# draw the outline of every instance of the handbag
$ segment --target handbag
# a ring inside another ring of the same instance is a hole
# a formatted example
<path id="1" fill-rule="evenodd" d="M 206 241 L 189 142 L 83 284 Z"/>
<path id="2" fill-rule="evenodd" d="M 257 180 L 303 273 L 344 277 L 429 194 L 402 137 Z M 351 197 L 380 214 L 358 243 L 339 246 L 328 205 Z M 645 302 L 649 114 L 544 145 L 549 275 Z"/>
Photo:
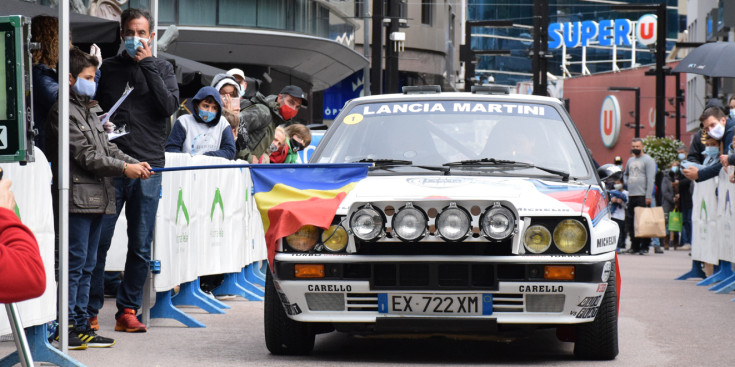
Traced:
<path id="1" fill-rule="evenodd" d="M 648 238 L 665 237 L 666 233 L 666 229 L 663 208 L 661 207 L 636 207 L 634 210 L 634 232 L 636 238 Z"/>
<path id="2" fill-rule="evenodd" d="M 683 217 L 682 213 L 676 210 L 672 210 L 674 211 L 669 212 L 668 219 L 668 230 L 671 232 L 681 232 L 683 224 Z"/>

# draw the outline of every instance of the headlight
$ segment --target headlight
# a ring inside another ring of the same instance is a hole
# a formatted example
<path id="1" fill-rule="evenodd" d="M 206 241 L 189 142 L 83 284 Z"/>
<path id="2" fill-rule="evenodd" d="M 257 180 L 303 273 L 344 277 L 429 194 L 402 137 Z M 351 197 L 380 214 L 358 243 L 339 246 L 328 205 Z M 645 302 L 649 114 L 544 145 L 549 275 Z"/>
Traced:
<path id="1" fill-rule="evenodd" d="M 582 249 L 585 245 L 587 240 L 587 231 L 584 225 L 577 220 L 567 219 L 559 223 L 554 230 L 553 237 L 556 247 L 562 252 L 570 254 L 575 253 Z"/>
<path id="2" fill-rule="evenodd" d="M 551 243 L 551 234 L 549 230 L 545 227 L 541 225 L 532 225 L 525 231 L 524 236 L 524 243 L 526 248 L 530 252 L 535 254 L 539 254 L 544 252 L 550 247 Z"/>
<path id="3" fill-rule="evenodd" d="M 286 237 L 287 242 L 289 246 L 293 249 L 297 251 L 305 252 L 311 250 L 317 242 L 319 231 L 317 227 L 311 225 L 301 226 L 297 232 Z"/>
<path id="4" fill-rule="evenodd" d="M 450 206 L 439 214 L 436 220 L 436 227 L 441 237 L 448 241 L 457 241 L 463 239 L 468 233 L 470 229 L 471 219 L 467 212 L 457 207 L 455 203 L 450 203 Z"/>
<path id="5" fill-rule="evenodd" d="M 322 233 L 322 241 L 325 247 L 330 251 L 335 252 L 342 251 L 346 246 L 348 242 L 347 232 L 342 226 L 338 225 L 333 225 Z"/>
<path id="6" fill-rule="evenodd" d="M 375 209 L 371 206 L 368 205 L 358 210 L 351 216 L 350 223 L 350 227 L 354 235 L 359 239 L 365 241 L 371 241 L 377 238 L 382 232 L 384 225 L 383 216 Z"/>
<path id="7" fill-rule="evenodd" d="M 496 240 L 502 240 L 508 238 L 511 234 L 514 228 L 515 221 L 513 213 L 508 209 L 499 205 L 495 205 L 487 210 L 483 215 L 481 219 L 481 227 L 487 237 Z"/>
<path id="8" fill-rule="evenodd" d="M 427 225 L 427 217 L 423 211 L 415 207 L 410 203 L 409 203 L 397 212 L 393 217 L 392 226 L 394 231 L 399 238 L 405 241 L 414 241 L 420 239 L 425 234 Z"/>

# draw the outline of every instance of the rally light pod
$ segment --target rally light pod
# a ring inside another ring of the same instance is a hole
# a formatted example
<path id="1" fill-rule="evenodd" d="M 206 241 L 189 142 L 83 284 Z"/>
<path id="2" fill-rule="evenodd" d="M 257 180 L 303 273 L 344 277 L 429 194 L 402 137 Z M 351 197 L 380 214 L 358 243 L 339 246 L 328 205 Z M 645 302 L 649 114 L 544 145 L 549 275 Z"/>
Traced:
<path id="1" fill-rule="evenodd" d="M 403 207 L 399 209 L 392 219 L 392 227 L 394 232 L 401 240 L 410 242 L 420 240 L 426 234 L 427 230 L 428 218 L 425 212 L 409 202 Z"/>
<path id="2" fill-rule="evenodd" d="M 367 204 L 354 212 L 350 218 L 350 227 L 352 234 L 362 241 L 373 241 L 377 239 L 382 235 L 385 222 L 384 215 L 369 204 Z"/>

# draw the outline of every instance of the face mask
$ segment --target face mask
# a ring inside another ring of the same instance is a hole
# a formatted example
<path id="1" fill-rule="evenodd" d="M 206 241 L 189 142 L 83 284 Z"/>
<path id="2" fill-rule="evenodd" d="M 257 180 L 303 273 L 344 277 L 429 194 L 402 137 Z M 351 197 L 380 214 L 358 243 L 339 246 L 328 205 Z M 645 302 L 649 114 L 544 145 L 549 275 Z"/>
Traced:
<path id="1" fill-rule="evenodd" d="M 686 157 L 687 156 L 683 153 L 679 153 L 678 155 L 678 159 L 680 160 L 684 160 Z"/>
<path id="2" fill-rule="evenodd" d="M 273 143 L 269 146 L 268 150 L 272 153 L 277 151 L 278 149 L 277 145 L 274 143 Z"/>
<path id="3" fill-rule="evenodd" d="M 721 124 L 717 123 L 713 128 L 709 129 L 708 134 L 715 139 L 718 140 L 722 139 L 723 136 L 725 131 L 725 127 Z"/>
<path id="4" fill-rule="evenodd" d="M 207 111 L 203 110 L 199 110 L 199 117 L 205 122 L 209 122 L 213 120 L 216 116 L 216 113 L 214 112 Z"/>
<path id="5" fill-rule="evenodd" d="M 705 148 L 705 150 L 701 153 L 710 157 L 716 157 L 718 154 L 719 156 L 719 150 L 717 147 L 711 146 L 709 146 Z"/>
<path id="6" fill-rule="evenodd" d="M 241 98 L 243 98 L 245 94 L 246 89 L 241 83 L 240 87 L 240 91 L 239 96 Z"/>
<path id="7" fill-rule="evenodd" d="M 298 142 L 293 139 L 290 140 L 290 145 L 291 149 L 293 152 L 297 152 L 303 150 L 304 148 L 304 146 Z"/>
<path id="8" fill-rule="evenodd" d="M 96 84 L 94 81 L 90 81 L 82 78 L 77 78 L 75 83 L 72 87 L 72 90 L 79 95 L 91 97 L 94 97 L 96 90 Z"/>
<path id="9" fill-rule="evenodd" d="M 290 120 L 296 116 L 298 111 L 284 104 L 280 106 L 280 113 L 284 120 Z"/>
<path id="10" fill-rule="evenodd" d="M 129 37 L 125 37 L 125 48 L 128 53 L 131 57 L 135 57 L 136 54 L 139 47 L 143 47 L 142 38 L 135 36 L 127 36 Z"/>
<path id="11" fill-rule="evenodd" d="M 631 153 L 637 156 L 641 154 L 642 150 L 640 149 L 633 149 L 632 148 Z"/>
<path id="12" fill-rule="evenodd" d="M 679 169 L 679 167 L 677 166 L 673 166 L 672 165 L 671 170 L 673 173 L 677 173 Z"/>
<path id="13" fill-rule="evenodd" d="M 623 188 L 623 184 L 617 183 L 618 184 L 614 184 L 614 188 L 619 191 Z"/>

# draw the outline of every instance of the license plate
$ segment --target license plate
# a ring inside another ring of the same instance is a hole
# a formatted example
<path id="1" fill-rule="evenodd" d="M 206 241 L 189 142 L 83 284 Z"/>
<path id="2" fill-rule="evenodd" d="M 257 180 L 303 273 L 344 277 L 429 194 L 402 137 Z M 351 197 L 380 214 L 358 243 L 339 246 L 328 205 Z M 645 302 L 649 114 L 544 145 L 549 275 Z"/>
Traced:
<path id="1" fill-rule="evenodd" d="M 380 293 L 378 296 L 379 313 L 390 314 L 431 315 L 492 315 L 492 294 L 418 294 Z"/>

